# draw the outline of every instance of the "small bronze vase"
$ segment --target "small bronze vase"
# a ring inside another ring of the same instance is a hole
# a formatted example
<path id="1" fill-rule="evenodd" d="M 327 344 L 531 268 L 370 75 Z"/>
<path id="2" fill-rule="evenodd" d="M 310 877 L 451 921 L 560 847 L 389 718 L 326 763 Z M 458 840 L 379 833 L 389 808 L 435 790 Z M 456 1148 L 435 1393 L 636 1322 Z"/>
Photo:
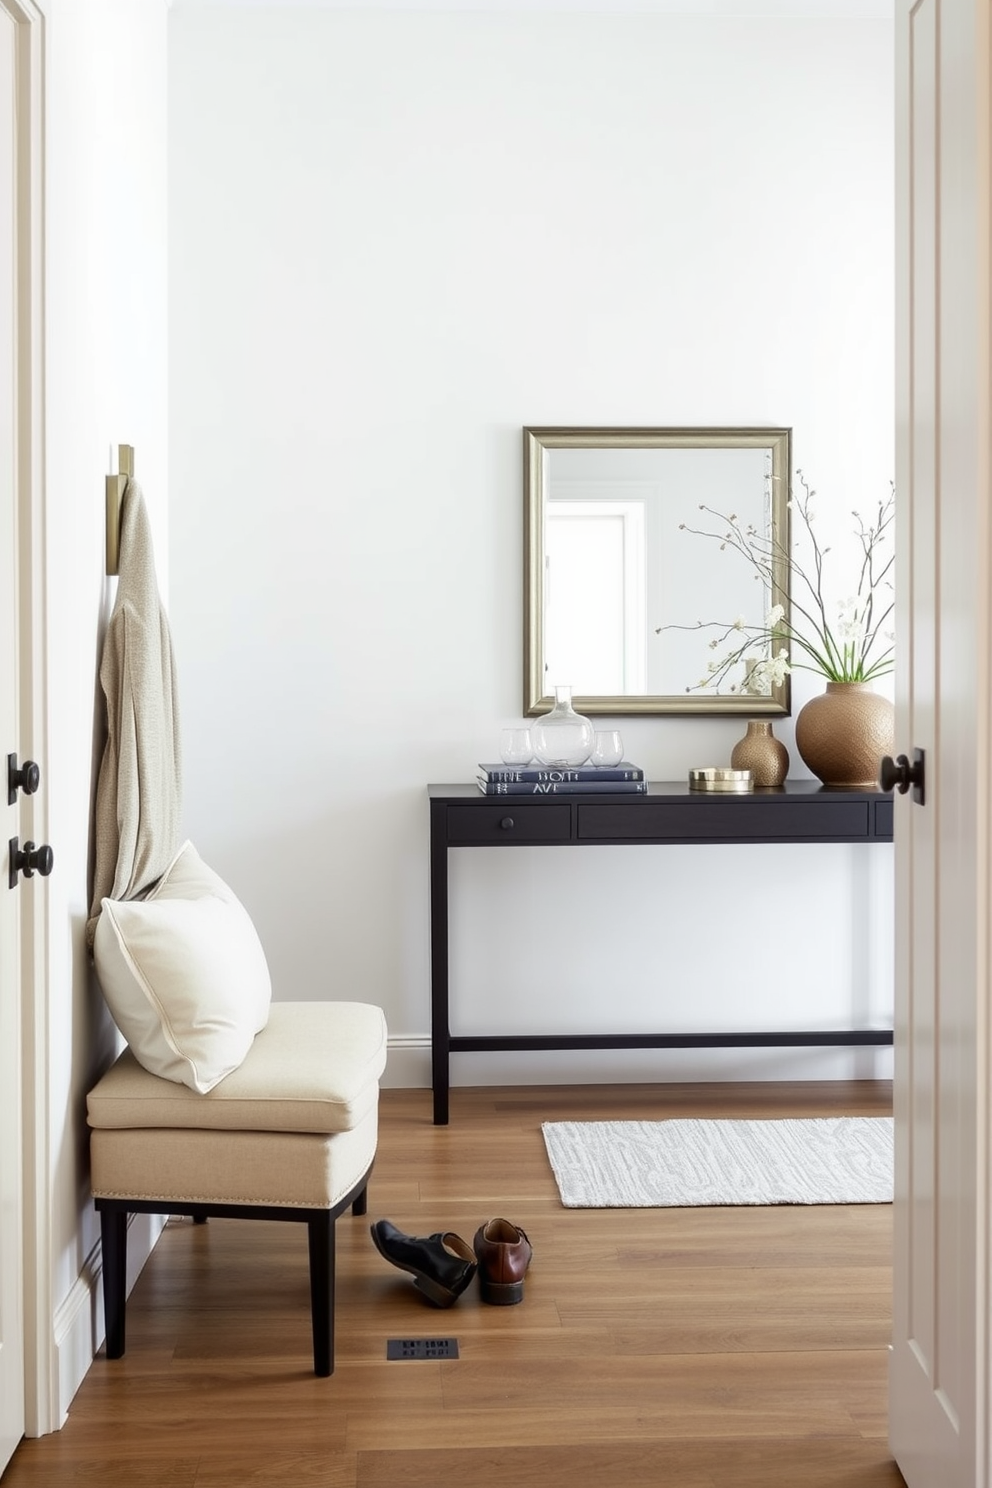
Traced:
<path id="1" fill-rule="evenodd" d="M 789 764 L 789 754 L 784 744 L 773 735 L 771 721 L 749 721 L 745 736 L 735 744 L 731 756 L 731 766 L 735 769 L 750 770 L 754 787 L 781 787 L 786 777 Z"/>

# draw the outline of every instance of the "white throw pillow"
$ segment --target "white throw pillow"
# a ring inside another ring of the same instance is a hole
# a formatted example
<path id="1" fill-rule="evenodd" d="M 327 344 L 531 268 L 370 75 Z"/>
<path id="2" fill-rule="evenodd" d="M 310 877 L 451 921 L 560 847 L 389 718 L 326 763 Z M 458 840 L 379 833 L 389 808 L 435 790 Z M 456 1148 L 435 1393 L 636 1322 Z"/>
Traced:
<path id="1" fill-rule="evenodd" d="M 223 880 L 201 860 L 190 842 L 185 843 L 147 898 L 128 902 L 104 898 L 95 933 L 94 952 L 97 973 L 114 1021 L 145 1070 L 205 1094 L 243 1062 L 257 1033 L 267 1024 L 271 999 L 271 981 L 264 952 L 248 912 Z"/>

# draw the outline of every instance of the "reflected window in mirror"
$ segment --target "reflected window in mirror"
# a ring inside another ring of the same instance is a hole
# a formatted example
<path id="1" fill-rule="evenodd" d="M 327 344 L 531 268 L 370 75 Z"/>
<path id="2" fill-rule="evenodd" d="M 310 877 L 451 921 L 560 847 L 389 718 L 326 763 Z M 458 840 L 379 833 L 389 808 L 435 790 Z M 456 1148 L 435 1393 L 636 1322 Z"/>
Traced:
<path id="1" fill-rule="evenodd" d="M 788 582 L 790 431 L 786 429 L 642 429 L 528 428 L 524 430 L 525 503 L 525 711 L 532 716 L 552 706 L 555 685 L 569 684 L 577 708 L 587 713 L 713 713 L 786 714 L 789 710 L 789 680 L 750 690 L 744 662 L 715 689 L 706 685 L 715 632 L 706 626 L 730 615 L 757 629 L 775 604 L 788 613 Z M 765 582 L 721 540 L 716 514 L 733 515 L 744 531 L 752 528 L 769 547 L 769 573 Z"/>

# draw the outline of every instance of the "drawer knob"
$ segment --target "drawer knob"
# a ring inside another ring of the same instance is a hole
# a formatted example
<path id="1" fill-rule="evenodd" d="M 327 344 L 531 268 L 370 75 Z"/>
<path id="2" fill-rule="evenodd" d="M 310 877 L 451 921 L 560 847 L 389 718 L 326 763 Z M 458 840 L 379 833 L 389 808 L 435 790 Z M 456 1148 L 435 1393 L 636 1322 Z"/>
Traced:
<path id="1" fill-rule="evenodd" d="M 504 817 L 500 822 L 501 829 L 508 830 L 514 828 L 514 821 L 512 817 Z"/>

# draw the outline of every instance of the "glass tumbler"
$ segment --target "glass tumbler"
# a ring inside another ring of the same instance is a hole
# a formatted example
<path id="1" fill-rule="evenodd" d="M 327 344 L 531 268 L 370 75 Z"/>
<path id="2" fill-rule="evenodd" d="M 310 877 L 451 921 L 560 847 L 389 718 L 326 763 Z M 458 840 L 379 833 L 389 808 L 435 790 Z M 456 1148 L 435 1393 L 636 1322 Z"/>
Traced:
<path id="1" fill-rule="evenodd" d="M 508 727 L 501 730 L 499 749 L 500 757 L 505 764 L 513 766 L 523 766 L 529 764 L 534 756 L 533 746 L 530 729 L 526 727 Z"/>
<path id="2" fill-rule="evenodd" d="M 593 766 L 606 767 L 619 765 L 623 758 L 623 742 L 620 732 L 616 730 L 597 730 L 594 734 L 593 746 L 588 763 Z"/>

